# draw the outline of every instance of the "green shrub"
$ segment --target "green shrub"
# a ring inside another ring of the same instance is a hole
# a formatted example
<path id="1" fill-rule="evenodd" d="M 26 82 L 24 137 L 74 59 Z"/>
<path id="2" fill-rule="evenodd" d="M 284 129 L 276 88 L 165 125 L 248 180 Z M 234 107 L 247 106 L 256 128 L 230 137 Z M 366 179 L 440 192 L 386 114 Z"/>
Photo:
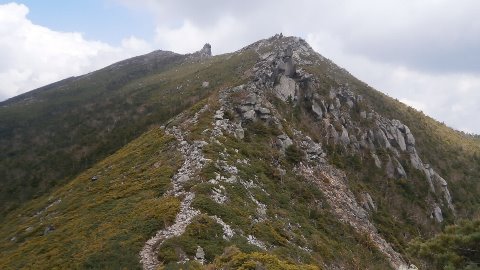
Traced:
<path id="1" fill-rule="evenodd" d="M 293 145 L 288 146 L 285 150 L 286 159 L 291 163 L 293 164 L 297 164 L 304 159 L 304 154 L 295 144 L 291 144 Z"/>

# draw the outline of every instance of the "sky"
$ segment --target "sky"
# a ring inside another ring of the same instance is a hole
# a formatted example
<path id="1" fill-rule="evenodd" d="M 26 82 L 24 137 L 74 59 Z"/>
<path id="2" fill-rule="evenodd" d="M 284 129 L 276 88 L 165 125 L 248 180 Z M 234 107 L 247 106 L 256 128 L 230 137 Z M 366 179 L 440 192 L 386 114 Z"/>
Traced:
<path id="1" fill-rule="evenodd" d="M 67 77 L 88 73 L 120 60 L 159 49 L 187 53 L 198 50 L 207 42 L 211 44 L 213 54 L 232 52 L 260 39 L 266 38 L 278 33 L 302 37 L 317 51 L 371 86 L 395 98 L 456 129 L 471 133 L 480 133 L 480 80 L 480 1 L 474 0 L 303 0 L 291 1 L 275 0 L 253 1 L 213 0 L 193 1 L 171 0 L 88 0 L 78 1 L 46 0 L 0 1 L 0 101 Z"/>

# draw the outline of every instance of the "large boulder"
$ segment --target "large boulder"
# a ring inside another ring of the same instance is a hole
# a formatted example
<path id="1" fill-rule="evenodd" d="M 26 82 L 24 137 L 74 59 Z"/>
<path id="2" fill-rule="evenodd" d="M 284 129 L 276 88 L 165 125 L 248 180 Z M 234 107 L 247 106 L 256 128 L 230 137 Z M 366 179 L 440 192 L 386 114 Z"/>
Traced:
<path id="1" fill-rule="evenodd" d="M 298 89 L 296 82 L 292 79 L 284 75 L 280 76 L 279 84 L 275 86 L 274 90 L 277 97 L 286 102 L 287 100 L 291 99 L 292 101 L 296 99 L 296 93 Z"/>

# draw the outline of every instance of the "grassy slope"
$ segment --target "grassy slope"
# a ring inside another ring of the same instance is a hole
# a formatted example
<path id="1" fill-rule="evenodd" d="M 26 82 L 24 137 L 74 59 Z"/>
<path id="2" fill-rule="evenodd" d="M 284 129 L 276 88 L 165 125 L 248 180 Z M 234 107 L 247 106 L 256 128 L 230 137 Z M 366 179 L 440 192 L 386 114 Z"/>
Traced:
<path id="1" fill-rule="evenodd" d="M 160 128 L 154 128 L 109 157 L 78 176 L 68 184 L 57 189 L 48 196 L 43 196 L 12 212 L 0 228 L 0 269 L 32 268 L 41 269 L 84 268 L 93 269 L 139 269 L 138 253 L 143 244 L 155 231 L 171 224 L 178 209 L 179 199 L 172 197 L 159 198 L 170 185 L 170 178 L 181 163 L 173 138 L 164 134 Z M 177 261 L 175 250 L 181 248 L 189 255 L 194 255 L 198 244 L 204 248 L 208 260 L 215 265 L 237 267 L 261 264 L 279 269 L 301 269 L 294 264 L 329 264 L 376 269 L 387 269 L 388 265 L 380 254 L 375 250 L 364 236 L 358 235 L 349 227 L 339 222 L 329 211 L 318 188 L 297 177 L 291 172 L 293 164 L 270 146 L 270 142 L 278 133 L 277 128 L 258 123 L 248 127 L 247 139 L 243 142 L 229 136 L 221 141 L 226 146 L 230 162 L 246 158 L 250 160 L 250 165 L 239 166 L 239 175 L 244 179 L 255 179 L 272 196 L 266 196 L 259 188 L 252 191 L 257 198 L 268 206 L 267 212 L 270 219 L 251 226 L 250 216 L 255 216 L 255 205 L 248 197 L 240 183 L 226 185 L 230 200 L 226 205 L 218 205 L 210 197 L 212 186 L 205 182 L 192 182 L 191 187 L 197 194 L 193 206 L 210 215 L 217 215 L 234 228 L 272 245 L 271 254 L 257 253 L 259 249 L 248 244 L 243 237 L 235 237 L 229 242 L 222 240 L 221 228 L 207 216 L 197 217 L 182 236 L 168 240 L 161 249 L 159 255 L 167 269 L 177 269 L 170 261 Z M 209 126 L 214 112 L 213 108 L 200 117 L 198 126 L 192 127 L 191 140 L 207 139 L 200 132 Z M 281 179 L 275 174 L 276 168 L 271 163 L 274 158 L 279 158 L 290 172 Z M 217 159 L 223 150 L 212 144 L 205 151 L 208 158 Z M 207 166 L 201 173 L 203 179 L 209 179 L 217 169 Z M 59 199 L 63 199 L 37 216 L 33 214 Z M 44 236 L 44 229 L 52 224 L 56 229 Z M 297 245 L 312 248 L 312 255 L 300 249 Z M 286 222 L 294 223 L 295 229 L 285 229 Z M 232 252 L 231 245 L 236 245 L 241 251 Z M 91 181 L 92 176 L 97 176 L 99 180 Z M 306 265 L 304 269 L 317 269 Z M 323 207 L 313 207 L 319 204 Z"/>
<path id="2" fill-rule="evenodd" d="M 138 268 L 138 252 L 147 238 L 157 230 L 171 223 L 174 219 L 180 203 L 177 198 L 170 197 L 158 198 L 169 188 L 171 178 L 181 161 L 173 143 L 174 137 L 165 136 L 160 129 L 154 128 L 108 158 L 81 174 L 68 184 L 52 192 L 48 197 L 44 196 L 29 203 L 14 212 L 0 227 L 1 238 L 0 247 L 1 251 L 0 268 L 5 269 L 31 268 L 36 269 L 94 268 L 101 269 L 107 266 L 111 269 L 123 267 L 130 269 Z M 55 227 L 54 231 L 44 235 L 45 228 L 51 225 Z M 41 211 L 59 199 L 61 202 Z M 92 176 L 97 176 L 99 180 L 91 181 Z M 12 236 L 17 239 L 11 241 Z"/>
<path id="3" fill-rule="evenodd" d="M 206 96 L 214 89 L 234 84 L 242 77 L 244 70 L 254 62 L 254 55 L 247 53 L 241 56 L 224 55 L 201 60 L 184 60 L 184 56 L 173 55 L 160 59 L 153 70 L 145 70 L 134 65 L 125 64 L 123 68 L 107 68 L 91 74 L 46 88 L 41 91 L 25 94 L 27 97 L 34 96 L 34 102 L 25 102 L 26 97 L 4 102 L 0 108 L 0 204 L 0 219 L 8 211 L 15 208 L 21 202 L 42 194 L 54 187 L 67 182 L 71 177 L 96 163 L 147 130 L 151 124 L 161 124 Z M 201 87 L 202 81 L 209 81 L 210 86 L 206 88 Z"/>

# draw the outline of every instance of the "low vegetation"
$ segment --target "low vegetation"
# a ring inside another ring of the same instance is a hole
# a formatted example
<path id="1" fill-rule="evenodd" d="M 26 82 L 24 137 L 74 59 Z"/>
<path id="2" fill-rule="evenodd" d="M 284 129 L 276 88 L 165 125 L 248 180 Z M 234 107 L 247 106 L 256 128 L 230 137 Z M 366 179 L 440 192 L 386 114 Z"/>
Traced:
<path id="1" fill-rule="evenodd" d="M 410 244 L 409 251 L 412 255 L 421 257 L 439 269 L 463 269 L 468 270 L 480 269 L 480 220 L 465 220 L 455 225 L 447 226 L 443 232 L 428 240 L 416 239 Z"/>
<path id="2" fill-rule="evenodd" d="M 66 185 L 53 191 L 50 195 L 41 197 L 12 212 L 10 217 L 0 225 L 1 269 L 20 269 L 24 268 L 35 269 L 140 269 L 138 254 L 146 240 L 158 230 L 172 224 L 178 211 L 180 203 L 178 198 L 169 196 L 160 198 L 171 185 L 170 179 L 181 162 L 180 156 L 177 152 L 172 137 L 166 135 L 158 128 L 154 128 L 114 154 L 83 173 Z"/>

